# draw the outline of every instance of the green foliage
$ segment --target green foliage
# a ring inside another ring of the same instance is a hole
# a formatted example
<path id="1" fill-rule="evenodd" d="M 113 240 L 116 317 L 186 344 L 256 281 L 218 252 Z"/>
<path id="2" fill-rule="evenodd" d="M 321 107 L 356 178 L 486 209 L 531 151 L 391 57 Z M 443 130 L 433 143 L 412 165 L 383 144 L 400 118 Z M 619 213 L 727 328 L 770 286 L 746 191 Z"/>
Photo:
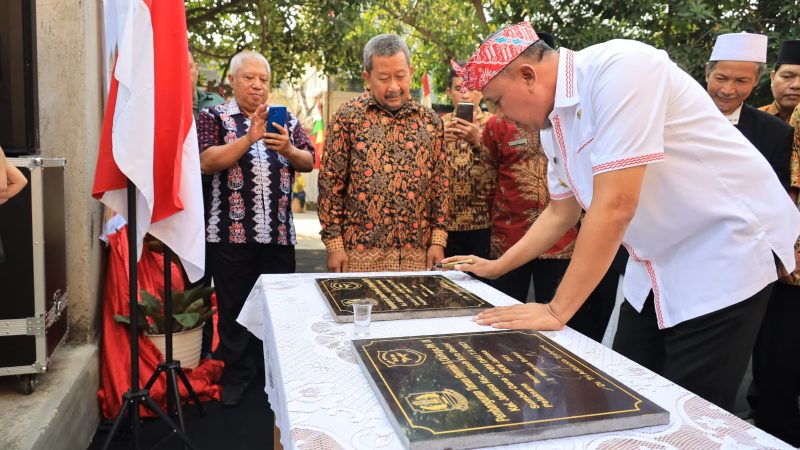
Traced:
<path id="1" fill-rule="evenodd" d="M 310 0 L 304 1 L 270 0 L 185 0 L 190 43 L 200 61 L 213 61 L 226 72 L 230 59 L 241 50 L 249 49 L 262 52 L 270 62 L 275 82 L 300 77 L 307 63 L 330 73 L 338 72 L 344 60 L 353 60 L 352 48 L 342 44 L 358 19 L 361 2 L 338 0 Z"/>
<path id="2" fill-rule="evenodd" d="M 173 315 L 173 332 L 189 330 L 200 326 L 214 314 L 215 310 L 206 305 L 205 300 L 209 298 L 213 292 L 214 288 L 200 285 L 184 291 L 172 291 Z M 165 334 L 165 318 L 162 301 L 142 288 L 140 301 L 138 305 L 138 320 L 139 327 L 149 334 Z M 115 322 L 130 324 L 130 316 L 114 315 Z"/>
<path id="3" fill-rule="evenodd" d="M 781 40 L 800 37 L 800 7 L 797 0 L 645 0 L 641 1 L 619 0 L 494 0 L 353 0 L 290 1 L 284 0 L 186 0 L 191 43 L 203 60 L 215 59 L 224 67 L 231 56 L 242 48 L 252 48 L 265 54 L 273 65 L 275 81 L 299 77 L 307 63 L 341 79 L 358 80 L 361 70 L 361 53 L 368 38 L 380 33 L 393 32 L 405 36 L 412 51 L 412 63 L 415 67 L 415 87 L 424 72 L 433 71 L 437 90 L 443 92 L 450 59 L 466 59 L 484 38 L 501 26 L 526 20 L 530 21 L 536 29 L 554 34 L 561 46 L 577 49 L 616 38 L 636 39 L 666 50 L 675 61 L 699 80 L 704 79 L 704 69 L 717 35 L 726 32 L 750 31 L 767 34 L 770 38 L 769 60 L 774 62 Z M 771 99 L 766 76 L 749 102 L 756 104 L 766 103 Z M 643 66 L 642 76 L 648 76 Z"/>

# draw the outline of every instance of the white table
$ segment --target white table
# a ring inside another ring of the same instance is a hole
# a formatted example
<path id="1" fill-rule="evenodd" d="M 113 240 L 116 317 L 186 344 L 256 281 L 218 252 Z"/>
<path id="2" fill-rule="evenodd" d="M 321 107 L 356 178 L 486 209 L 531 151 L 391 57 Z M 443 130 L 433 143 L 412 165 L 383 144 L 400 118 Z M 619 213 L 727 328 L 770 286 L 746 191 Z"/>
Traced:
<path id="1" fill-rule="evenodd" d="M 284 275 L 261 275 L 237 320 L 264 343 L 267 382 L 265 388 L 280 431 L 284 449 L 403 449 L 389 420 L 350 351 L 353 325 L 335 323 L 314 282 L 314 278 L 343 275 L 339 274 L 288 274 Z M 497 448 L 510 449 L 534 448 L 551 449 L 736 449 L 793 448 L 774 437 L 573 330 L 566 329 L 558 332 L 544 332 L 547 336 L 669 411 L 671 416 L 669 425 L 504 446 Z M 384 337 L 489 331 L 494 329 L 475 324 L 469 317 L 372 322 L 371 337 Z M 515 300 L 460 272 L 443 272 L 458 284 L 495 305 L 515 304 Z M 394 275 L 410 275 L 414 273 L 380 274 L 361 274 L 344 276 Z"/>

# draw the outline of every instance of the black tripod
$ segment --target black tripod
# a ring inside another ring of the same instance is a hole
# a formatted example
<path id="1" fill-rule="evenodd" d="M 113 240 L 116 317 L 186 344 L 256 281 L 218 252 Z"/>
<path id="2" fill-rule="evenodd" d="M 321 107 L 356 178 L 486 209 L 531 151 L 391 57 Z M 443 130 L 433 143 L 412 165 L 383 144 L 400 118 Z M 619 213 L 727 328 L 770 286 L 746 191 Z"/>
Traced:
<path id="1" fill-rule="evenodd" d="M 172 432 L 156 445 L 156 447 L 171 437 L 174 433 L 182 440 L 186 447 L 193 449 L 199 449 L 184 432 L 181 419 L 181 427 L 152 400 L 149 393 L 150 384 L 143 389 L 139 389 L 140 382 L 139 377 L 138 316 L 137 244 L 136 231 L 136 190 L 130 178 L 127 182 L 128 232 L 128 241 L 130 332 L 131 387 L 123 396 L 123 401 L 104 444 L 103 449 L 108 449 L 119 427 L 127 417 L 130 423 L 133 439 L 133 447 L 138 450 L 140 437 L 140 427 L 139 406 L 145 406 L 153 412 L 168 425 Z M 168 287 L 171 281 L 171 270 L 165 281 L 166 292 L 170 292 Z M 165 254 L 165 271 L 169 270 Z M 170 304 L 171 311 L 171 294 L 169 302 L 165 301 L 165 305 Z M 170 346 L 170 358 L 171 356 L 171 342 L 168 341 Z M 180 400 L 178 396 L 178 405 Z"/>
<path id="2" fill-rule="evenodd" d="M 165 321 L 165 360 L 159 364 L 145 386 L 145 390 L 149 390 L 157 380 L 161 373 L 165 373 L 167 378 L 166 398 L 167 402 L 167 414 L 173 417 L 177 416 L 181 431 L 185 429 L 178 380 L 180 378 L 190 397 L 197 407 L 200 415 L 204 415 L 204 409 L 198 397 L 194 391 L 180 365 L 180 361 L 173 360 L 172 341 L 172 331 L 173 325 L 171 283 L 171 250 L 164 244 L 164 296 L 163 300 Z"/>

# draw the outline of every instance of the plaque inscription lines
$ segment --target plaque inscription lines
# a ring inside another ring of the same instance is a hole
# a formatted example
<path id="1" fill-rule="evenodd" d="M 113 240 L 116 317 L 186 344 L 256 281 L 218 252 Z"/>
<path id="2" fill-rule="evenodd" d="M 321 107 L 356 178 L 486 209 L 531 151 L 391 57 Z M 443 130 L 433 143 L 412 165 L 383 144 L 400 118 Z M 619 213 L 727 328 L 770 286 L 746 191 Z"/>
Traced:
<path id="1" fill-rule="evenodd" d="M 426 430 L 435 435 L 473 431 L 637 412 L 642 402 L 637 396 L 572 357 L 569 353 L 535 333 L 510 331 L 536 341 L 536 345 L 522 350 L 492 351 L 481 347 L 480 337 L 488 333 L 470 333 L 447 336 L 452 339 L 438 339 L 434 336 L 382 340 L 399 344 L 393 350 L 376 352 L 369 350 L 375 341 L 360 345 L 362 350 L 410 428 Z M 576 380 L 592 389 L 618 392 L 630 401 L 621 408 L 603 411 L 561 416 L 557 411 L 570 409 L 559 408 L 559 399 L 547 397 L 540 386 L 561 382 L 559 380 Z M 438 378 L 439 386 L 431 385 L 431 390 L 398 395 L 383 373 L 405 367 L 424 364 L 440 364 L 443 381 Z M 435 429 L 415 422 L 411 412 L 424 414 L 468 412 L 470 408 L 481 406 L 490 414 L 491 419 L 485 425 L 456 427 L 452 429 Z M 533 418 L 521 412 L 525 405 L 532 410 L 553 410 L 554 417 Z M 447 379 L 454 380 L 456 384 L 448 383 Z"/>

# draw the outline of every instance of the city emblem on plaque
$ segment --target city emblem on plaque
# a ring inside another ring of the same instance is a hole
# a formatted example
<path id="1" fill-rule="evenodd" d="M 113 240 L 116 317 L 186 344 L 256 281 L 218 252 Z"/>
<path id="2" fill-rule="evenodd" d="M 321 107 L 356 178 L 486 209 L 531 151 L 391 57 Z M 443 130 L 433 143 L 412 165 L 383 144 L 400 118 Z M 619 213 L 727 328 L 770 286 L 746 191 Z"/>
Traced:
<path id="1" fill-rule="evenodd" d="M 332 291 L 346 290 L 353 290 L 361 288 L 363 284 L 353 281 L 341 281 L 337 282 L 330 283 L 330 287 Z"/>
<path id="2" fill-rule="evenodd" d="M 428 413 L 452 411 L 465 411 L 469 408 L 467 398 L 460 393 L 451 389 L 445 389 L 441 391 L 436 391 L 410 394 L 405 396 L 405 400 L 414 411 L 420 413 Z"/>
<path id="3" fill-rule="evenodd" d="M 425 362 L 427 356 L 423 353 L 412 349 L 394 349 L 396 350 L 379 351 L 377 355 L 379 361 L 389 368 L 396 367 L 411 367 L 420 365 Z"/>

